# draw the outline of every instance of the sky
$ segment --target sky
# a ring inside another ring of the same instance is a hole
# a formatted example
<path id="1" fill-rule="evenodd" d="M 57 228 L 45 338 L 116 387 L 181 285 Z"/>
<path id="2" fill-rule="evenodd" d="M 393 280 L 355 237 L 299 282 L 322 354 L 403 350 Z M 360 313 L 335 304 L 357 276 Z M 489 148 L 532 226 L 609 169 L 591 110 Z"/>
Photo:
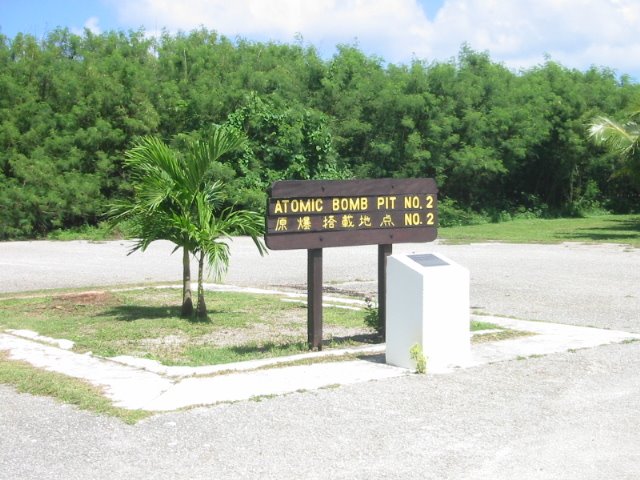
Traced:
<path id="1" fill-rule="evenodd" d="M 567 67 L 584 71 L 592 66 L 612 68 L 618 75 L 629 75 L 633 81 L 640 82 L 640 0 L 67 0 L 0 0 L 0 32 L 12 39 L 17 32 L 33 34 L 39 39 L 60 25 L 80 34 L 86 27 L 96 33 L 112 30 L 136 30 L 143 28 L 147 34 L 152 35 L 165 29 L 171 32 L 188 31 L 203 26 L 233 39 L 240 37 L 248 40 L 313 45 L 325 59 L 331 58 L 339 44 L 355 44 L 364 52 L 394 64 L 409 63 L 415 59 L 431 62 L 452 60 L 466 42 L 473 50 L 489 53 L 490 57 L 515 72 L 543 64 L 549 58 Z"/>

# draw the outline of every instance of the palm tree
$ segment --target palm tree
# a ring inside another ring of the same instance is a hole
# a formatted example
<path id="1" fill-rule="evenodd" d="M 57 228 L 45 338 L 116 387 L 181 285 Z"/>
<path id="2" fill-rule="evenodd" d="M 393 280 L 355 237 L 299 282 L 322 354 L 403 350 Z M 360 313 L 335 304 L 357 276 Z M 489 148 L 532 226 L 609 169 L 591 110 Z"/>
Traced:
<path id="1" fill-rule="evenodd" d="M 198 257 L 198 302 L 195 314 L 200 318 L 205 318 L 207 314 L 203 291 L 204 263 L 208 262 L 217 281 L 225 271 L 229 262 L 229 242 L 232 233 L 248 234 L 252 237 L 261 254 L 267 251 L 259 238 L 262 227 L 261 217 L 255 213 L 231 208 L 221 209 L 223 185 L 212 178 L 212 167 L 224 156 L 243 145 L 244 139 L 237 131 L 217 126 L 209 130 L 205 141 L 189 141 L 187 153 L 183 158 L 160 140 L 153 137 L 144 137 L 130 150 L 126 153 L 125 164 L 129 171 L 133 189 L 133 198 L 114 203 L 108 213 L 113 224 L 128 220 L 137 239 L 131 251 L 144 250 L 155 240 L 169 240 L 183 250 L 183 287 L 182 316 L 191 316 L 193 312 L 190 271 L 190 255 Z"/>
<path id="2" fill-rule="evenodd" d="M 262 231 L 263 221 L 261 216 L 254 212 L 229 208 L 221 210 L 216 210 L 215 206 L 219 204 L 222 198 L 221 191 L 223 185 L 219 182 L 214 182 L 207 191 L 198 194 L 196 200 L 196 207 L 198 215 L 197 221 L 188 226 L 191 231 L 189 238 L 193 239 L 195 247 L 193 251 L 198 261 L 198 283 L 196 317 L 201 318 L 206 318 L 207 312 L 204 296 L 203 280 L 204 265 L 206 261 L 215 281 L 219 281 L 226 271 L 230 260 L 229 243 L 232 233 L 248 235 L 252 238 L 261 255 L 266 254 L 266 248 L 259 236 Z"/>
<path id="3" fill-rule="evenodd" d="M 627 175 L 635 185 L 640 188 L 640 126 L 636 120 L 640 117 L 640 109 L 630 115 L 629 119 L 623 123 L 616 122 L 616 121 L 606 117 L 598 117 L 589 125 L 589 136 L 595 143 L 607 146 L 614 152 L 618 154 L 622 162 L 621 167 L 618 174 Z"/>

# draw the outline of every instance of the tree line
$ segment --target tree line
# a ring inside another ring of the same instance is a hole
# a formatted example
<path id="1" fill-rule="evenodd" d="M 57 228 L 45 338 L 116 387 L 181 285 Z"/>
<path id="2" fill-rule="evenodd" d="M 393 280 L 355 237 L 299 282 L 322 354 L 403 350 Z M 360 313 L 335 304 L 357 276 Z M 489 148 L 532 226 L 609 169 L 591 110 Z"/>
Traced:
<path id="1" fill-rule="evenodd" d="M 133 195 L 125 165 L 125 153 L 143 136 L 156 135 L 180 153 L 216 124 L 240 131 L 248 138 L 240 152 L 216 164 L 215 177 L 225 184 L 223 204 L 263 212 L 267 189 L 274 180 L 324 178 L 435 177 L 440 191 L 441 221 L 448 224 L 470 222 L 477 218 L 505 219 L 517 215 L 579 214 L 600 209 L 618 212 L 638 211 L 640 199 L 632 179 L 619 168 L 617 155 L 588 140 L 589 123 L 597 116 L 619 118 L 638 108 L 640 85 L 606 67 L 593 67 L 584 72 L 568 68 L 549 59 L 540 65 L 515 73 L 485 54 L 463 45 L 457 57 L 447 61 L 414 60 L 409 64 L 386 64 L 382 58 L 366 55 L 355 45 L 340 45 L 332 59 L 322 59 L 315 48 L 301 42 L 286 44 L 232 40 L 204 28 L 193 31 L 150 38 L 142 31 L 73 34 L 67 29 L 56 29 L 41 39 L 22 33 L 10 38 L 0 34 L 0 239 L 35 238 L 56 229 L 98 224 L 112 203 Z"/>

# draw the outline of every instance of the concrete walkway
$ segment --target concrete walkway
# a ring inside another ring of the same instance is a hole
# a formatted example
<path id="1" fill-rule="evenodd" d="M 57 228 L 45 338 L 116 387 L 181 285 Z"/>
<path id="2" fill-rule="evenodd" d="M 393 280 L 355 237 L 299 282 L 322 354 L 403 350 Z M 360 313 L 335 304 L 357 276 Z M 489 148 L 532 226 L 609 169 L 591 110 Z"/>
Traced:
<path id="1" fill-rule="evenodd" d="M 195 406 L 237 401 L 264 396 L 280 395 L 303 390 L 310 390 L 391 378 L 411 374 L 406 370 L 381 363 L 381 355 L 367 359 L 294 365 L 290 363 L 321 357 L 372 354 L 383 354 L 384 345 L 310 353 L 274 359 L 204 367 L 167 367 L 153 361 L 129 357 L 104 358 L 71 352 L 72 342 L 44 337 L 21 329 L 0 334 L 0 349 L 8 352 L 10 359 L 23 360 L 37 367 L 82 379 L 102 388 L 105 394 L 117 407 L 155 411 L 166 411 Z M 473 343 L 470 363 L 459 368 L 470 368 L 491 363 L 592 347 L 608 344 L 640 340 L 640 334 L 584 327 L 509 319 L 500 317 L 482 316 L 475 319 L 493 323 L 504 328 L 529 332 L 535 334 L 501 341 Z M 446 374 L 452 370 L 444 370 L 428 372 L 434 374 Z"/>

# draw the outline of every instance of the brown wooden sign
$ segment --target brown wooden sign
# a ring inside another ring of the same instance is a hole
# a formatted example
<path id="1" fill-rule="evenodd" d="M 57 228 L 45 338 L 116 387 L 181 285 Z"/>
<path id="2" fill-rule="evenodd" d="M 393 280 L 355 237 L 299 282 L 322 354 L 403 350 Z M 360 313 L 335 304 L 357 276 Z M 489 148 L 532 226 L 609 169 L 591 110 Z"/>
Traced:
<path id="1" fill-rule="evenodd" d="M 437 188 L 434 180 L 430 178 L 418 179 L 331 180 L 289 181 L 274 182 L 268 200 L 265 240 L 269 249 L 314 249 L 330 247 L 374 244 L 385 245 L 397 243 L 434 241 L 437 235 Z"/>

